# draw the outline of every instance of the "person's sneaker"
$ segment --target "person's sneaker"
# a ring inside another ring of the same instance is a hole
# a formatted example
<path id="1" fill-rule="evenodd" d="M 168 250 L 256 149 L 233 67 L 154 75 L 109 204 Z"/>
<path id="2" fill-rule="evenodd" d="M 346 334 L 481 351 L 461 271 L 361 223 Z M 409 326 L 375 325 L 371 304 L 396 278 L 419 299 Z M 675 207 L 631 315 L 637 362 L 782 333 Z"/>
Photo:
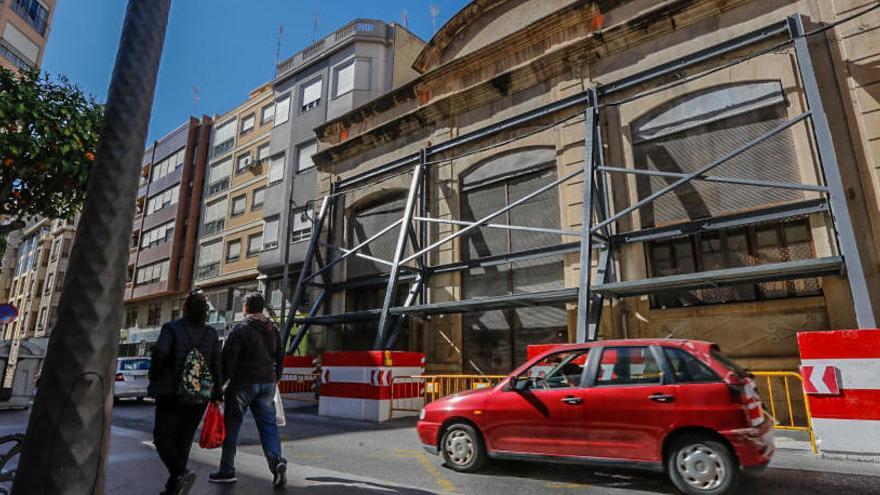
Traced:
<path id="1" fill-rule="evenodd" d="M 189 470 L 182 475 L 181 475 L 177 483 L 178 487 L 174 494 L 175 495 L 187 495 L 195 482 L 197 477 L 196 473 Z"/>
<path id="2" fill-rule="evenodd" d="M 274 474 L 273 483 L 274 488 L 280 488 L 286 486 L 287 482 L 286 472 L 287 468 L 287 460 L 281 460 L 276 466 Z"/>
<path id="3" fill-rule="evenodd" d="M 229 473 L 218 472 L 209 474 L 209 481 L 215 483 L 231 483 L 236 481 L 236 477 L 234 473 Z"/>

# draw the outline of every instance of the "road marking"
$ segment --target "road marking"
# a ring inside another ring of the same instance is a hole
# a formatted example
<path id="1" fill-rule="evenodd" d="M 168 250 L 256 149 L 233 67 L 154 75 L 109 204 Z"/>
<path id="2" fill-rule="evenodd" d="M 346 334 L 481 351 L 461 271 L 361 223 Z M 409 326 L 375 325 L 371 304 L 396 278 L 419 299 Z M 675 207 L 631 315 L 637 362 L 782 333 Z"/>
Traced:
<path id="1" fill-rule="evenodd" d="M 566 483 L 552 482 L 545 485 L 547 488 L 556 489 L 583 489 L 588 488 L 591 486 L 586 484 L 570 483 Z"/>
<path id="2" fill-rule="evenodd" d="M 428 473 L 434 478 L 436 483 L 445 492 L 454 492 L 455 488 L 451 481 L 443 477 L 443 476 L 439 470 L 422 451 L 414 450 L 401 450 L 399 449 L 394 451 L 394 456 L 398 458 L 412 459 L 416 459 Z"/>

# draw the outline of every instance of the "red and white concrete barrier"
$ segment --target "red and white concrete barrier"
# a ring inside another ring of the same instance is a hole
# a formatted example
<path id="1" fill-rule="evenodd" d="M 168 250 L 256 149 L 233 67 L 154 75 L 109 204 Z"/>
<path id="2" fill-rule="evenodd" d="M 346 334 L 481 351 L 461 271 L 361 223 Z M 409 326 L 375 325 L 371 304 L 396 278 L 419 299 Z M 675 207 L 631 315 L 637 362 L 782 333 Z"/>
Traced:
<path id="1" fill-rule="evenodd" d="M 378 422 L 387 421 L 390 417 L 390 402 L 392 398 L 392 378 L 402 376 L 415 376 L 424 374 L 425 359 L 423 353 L 394 351 L 350 351 L 346 352 L 327 352 L 322 355 L 321 382 L 319 408 L 320 415 Z M 405 398 L 399 395 L 419 393 L 412 387 L 401 387 L 395 391 L 394 398 Z"/>
<path id="2" fill-rule="evenodd" d="M 823 332 L 803 332 L 798 334 L 804 389 L 807 394 L 818 447 L 822 452 L 848 454 L 870 457 L 880 456 L 880 330 L 842 330 Z"/>
<path id="3" fill-rule="evenodd" d="M 282 379 L 279 383 L 279 391 L 283 399 L 296 402 L 291 406 L 305 406 L 314 404 L 318 382 L 317 376 L 319 372 L 318 358 L 311 356 L 293 356 L 287 355 L 284 360 L 284 368 Z"/>

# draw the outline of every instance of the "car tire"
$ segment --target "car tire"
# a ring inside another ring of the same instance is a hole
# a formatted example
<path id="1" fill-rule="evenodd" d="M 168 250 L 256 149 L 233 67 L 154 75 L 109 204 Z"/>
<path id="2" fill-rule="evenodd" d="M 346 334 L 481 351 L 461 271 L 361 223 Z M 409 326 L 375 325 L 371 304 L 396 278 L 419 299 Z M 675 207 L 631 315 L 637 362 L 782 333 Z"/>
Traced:
<path id="1" fill-rule="evenodd" d="M 454 423 L 446 429 L 441 439 L 440 448 L 446 467 L 459 472 L 476 472 L 485 464 L 487 457 L 486 450 L 482 437 L 474 427 L 466 423 Z"/>
<path id="2" fill-rule="evenodd" d="M 670 449 L 666 461 L 666 468 L 669 477 L 678 490 L 689 495 L 719 495 L 727 493 L 735 488 L 740 476 L 739 464 L 730 448 L 725 444 L 709 436 L 687 436 L 676 440 Z"/>

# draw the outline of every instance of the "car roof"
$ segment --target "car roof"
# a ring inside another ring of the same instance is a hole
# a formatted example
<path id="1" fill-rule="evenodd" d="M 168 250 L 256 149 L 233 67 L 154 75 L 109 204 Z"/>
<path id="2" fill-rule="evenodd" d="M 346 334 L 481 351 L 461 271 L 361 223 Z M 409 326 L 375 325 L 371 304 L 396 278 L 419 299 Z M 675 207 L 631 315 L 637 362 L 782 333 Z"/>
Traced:
<path id="1" fill-rule="evenodd" d="M 643 338 L 639 339 L 614 339 L 600 340 L 583 343 L 576 343 L 553 345 L 552 350 L 569 349 L 579 349 L 595 347 L 624 346 L 668 345 L 681 346 L 688 344 L 699 346 L 711 346 L 716 345 L 710 342 L 688 339 L 656 338 Z"/>

